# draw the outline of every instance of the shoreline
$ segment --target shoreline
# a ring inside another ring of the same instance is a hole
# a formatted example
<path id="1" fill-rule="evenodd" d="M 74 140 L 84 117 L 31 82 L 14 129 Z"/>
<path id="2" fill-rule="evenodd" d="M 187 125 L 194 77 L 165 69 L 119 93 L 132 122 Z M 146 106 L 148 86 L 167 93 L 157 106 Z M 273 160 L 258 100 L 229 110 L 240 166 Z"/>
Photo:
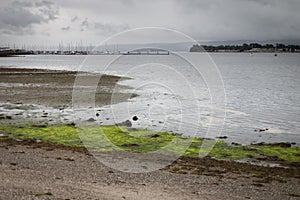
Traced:
<path id="1" fill-rule="evenodd" d="M 0 189 L 6 192 L 0 194 L 0 198 L 8 198 L 19 197 L 34 198 L 42 195 L 48 198 L 66 198 L 77 199 L 89 197 L 93 198 L 122 199 L 127 198 L 132 199 L 151 198 L 153 191 L 158 194 L 157 198 L 172 199 L 181 199 L 185 198 L 196 199 L 240 199 L 241 197 L 254 199 L 271 198 L 270 194 L 263 191 L 272 190 L 276 199 L 300 197 L 296 191 L 300 183 L 299 148 L 295 150 L 289 143 L 284 143 L 275 145 L 263 144 L 256 146 L 244 146 L 236 144 L 232 146 L 220 141 L 213 153 L 217 158 L 210 156 L 201 159 L 190 155 L 197 155 L 197 149 L 201 143 L 201 139 L 196 139 L 189 150 L 189 155 L 181 157 L 164 169 L 150 173 L 135 175 L 112 170 L 100 163 L 81 145 L 72 119 L 66 121 L 64 116 L 70 106 L 73 81 L 77 72 L 38 69 L 0 68 L 1 84 L 6 83 L 0 89 L 0 102 L 4 103 L 0 109 L 5 109 L 9 112 L 0 115 L 0 159 L 0 175 L 5 181 L 0 184 Z M 121 127 L 121 131 L 116 144 L 130 151 L 138 152 L 142 150 L 151 151 L 143 146 L 137 146 L 138 142 L 147 142 L 151 135 L 151 141 L 162 141 L 161 145 L 167 143 L 171 137 L 166 133 L 157 133 L 152 131 L 136 130 L 129 127 Z M 98 106 L 109 105 L 111 92 L 121 77 L 104 75 L 104 80 L 100 84 L 107 87 L 99 87 Z M 236 161 L 237 156 L 252 159 L 261 158 L 260 162 L 284 164 L 280 167 L 276 165 L 272 167 L 249 164 Z M 131 140 L 127 135 L 135 137 L 136 131 L 142 131 L 145 135 L 137 140 Z M 24 110 L 36 110 L 36 119 L 31 115 L 27 115 Z M 58 133 L 53 139 L 53 132 L 65 131 L 65 136 L 61 138 Z M 101 126 L 106 128 L 111 136 L 117 133 L 109 131 L 115 126 Z M 49 112 L 46 107 L 54 107 L 59 115 Z M 286 157 L 281 158 L 277 153 L 273 155 L 274 150 L 281 152 Z M 118 152 L 110 151 L 111 157 L 119 156 Z M 128 100 L 123 96 L 120 90 L 120 102 Z M 32 184 L 28 186 L 23 180 L 33 180 Z M 289 163 L 281 159 L 297 159 Z M 74 183 L 84 182 L 76 188 Z M 121 89 L 131 89 L 126 86 L 121 86 Z M 89 76 L 99 76 L 99 74 L 89 74 Z M 197 182 L 204 183 L 204 185 L 194 184 Z M 97 177 L 93 176 L 96 169 Z M 103 178 L 106 182 L 101 181 L 99 177 Z M 85 77 L 87 72 L 81 72 Z M 179 190 L 174 193 L 174 187 Z M 182 185 L 183 180 L 188 184 Z M 162 183 L 160 177 L 164 177 Z M 36 109 L 35 105 L 41 106 Z M 55 177 L 50 176 L 57 173 Z M 264 152 L 261 157 L 260 152 Z M 88 162 L 91 166 L 86 166 Z M 127 188 L 131 188 L 128 193 Z M 73 193 L 68 192 L 70 189 Z"/>

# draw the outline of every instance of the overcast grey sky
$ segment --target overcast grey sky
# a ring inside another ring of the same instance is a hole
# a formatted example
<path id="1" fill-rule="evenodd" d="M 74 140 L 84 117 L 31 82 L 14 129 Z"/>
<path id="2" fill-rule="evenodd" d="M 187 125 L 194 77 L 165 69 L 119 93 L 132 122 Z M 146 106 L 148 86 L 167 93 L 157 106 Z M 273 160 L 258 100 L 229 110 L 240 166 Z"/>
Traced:
<path id="1" fill-rule="evenodd" d="M 97 43 L 116 33 L 133 28 L 155 26 L 168 28 L 177 30 L 186 34 L 197 40 L 205 41 L 216 40 L 277 40 L 300 39 L 300 0 L 150 0 L 55 0 L 1 0 L 0 5 L 0 44 L 4 44 L 8 42 L 22 44 L 58 44 L 59 41 L 78 41 L 82 40 L 84 44 L 93 43 Z M 133 38 L 128 42 L 135 42 Z"/>

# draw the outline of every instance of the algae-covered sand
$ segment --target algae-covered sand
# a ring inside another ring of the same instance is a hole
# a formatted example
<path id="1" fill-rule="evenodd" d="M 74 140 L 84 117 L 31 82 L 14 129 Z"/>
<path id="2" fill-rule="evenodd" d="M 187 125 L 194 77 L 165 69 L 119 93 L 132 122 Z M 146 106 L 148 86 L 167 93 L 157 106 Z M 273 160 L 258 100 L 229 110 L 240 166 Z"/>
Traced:
<path id="1" fill-rule="evenodd" d="M 98 147 L 97 151 L 112 151 L 113 149 L 106 145 L 105 140 L 107 138 L 111 142 L 122 150 L 139 153 L 144 153 L 156 151 L 167 145 L 176 137 L 182 139 L 189 138 L 184 136 L 179 136 L 175 134 L 170 134 L 166 132 L 156 132 L 148 130 L 130 129 L 130 128 L 114 126 L 103 126 L 99 127 L 95 127 L 87 128 L 89 133 L 89 140 L 94 142 L 96 145 L 90 144 Z M 269 144 L 237 145 L 231 145 L 218 139 L 208 156 L 220 160 L 227 160 L 255 162 L 262 162 L 285 165 L 286 166 L 299 166 L 300 162 L 300 148 L 287 143 Z M 20 141 L 26 140 L 30 140 L 34 142 L 44 142 L 59 145 L 78 147 L 85 147 L 78 133 L 81 130 L 73 126 L 62 125 L 58 126 L 50 126 L 20 125 L 16 126 L 2 125 L 0 128 L 2 135 L 1 140 L 12 139 Z M 202 146 L 203 139 L 199 138 L 192 138 L 190 146 L 183 155 L 187 157 L 198 157 Z M 180 146 L 178 146 L 178 151 L 180 150 Z"/>

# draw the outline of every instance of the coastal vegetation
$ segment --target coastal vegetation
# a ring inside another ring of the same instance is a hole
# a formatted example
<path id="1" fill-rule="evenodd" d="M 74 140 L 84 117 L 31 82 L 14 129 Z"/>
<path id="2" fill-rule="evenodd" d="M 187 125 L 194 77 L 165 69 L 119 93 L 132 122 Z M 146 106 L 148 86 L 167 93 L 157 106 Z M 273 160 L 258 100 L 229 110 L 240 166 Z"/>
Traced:
<path id="1" fill-rule="evenodd" d="M 277 45 L 269 44 L 264 44 L 254 43 L 246 44 L 247 43 L 240 45 L 220 45 L 216 46 L 210 45 L 204 45 L 202 46 L 198 45 L 194 45 L 190 48 L 190 52 L 203 52 L 204 50 L 208 52 L 300 52 L 300 45 L 295 45 L 275 44 Z"/>
<path id="2" fill-rule="evenodd" d="M 0 57 L 6 57 L 15 56 L 24 55 L 28 55 L 33 54 L 33 51 L 28 51 L 20 49 L 8 49 L 4 50 L 1 50 L 0 53 Z"/>
<path id="3" fill-rule="evenodd" d="M 88 129 L 90 139 L 95 142 L 99 152 L 113 151 L 113 149 L 106 145 L 103 138 L 105 137 L 111 142 L 122 150 L 138 153 L 146 153 L 155 151 L 165 146 L 176 137 L 183 138 L 187 136 L 180 136 L 176 134 L 172 134 L 165 132 L 156 132 L 148 130 L 134 129 L 125 127 L 111 126 L 89 127 Z M 208 156 L 218 160 L 224 160 L 250 162 L 261 162 L 277 164 L 285 166 L 300 166 L 300 148 L 292 145 L 290 143 L 264 144 L 265 143 L 247 145 L 233 144 L 229 144 L 221 140 L 217 140 L 214 147 Z M 6 140 L 25 141 L 30 141 L 36 143 L 48 143 L 54 145 L 58 145 L 70 147 L 81 148 L 85 147 L 78 133 L 78 129 L 74 126 L 70 125 L 51 126 L 43 125 L 21 125 L 15 126 L 5 125 L 1 125 L 0 128 L 1 135 L 0 139 L 2 142 Z M 199 156 L 199 151 L 201 151 L 201 146 L 204 139 L 202 138 L 192 138 L 190 147 L 184 152 L 183 157 L 190 157 L 194 158 Z"/>

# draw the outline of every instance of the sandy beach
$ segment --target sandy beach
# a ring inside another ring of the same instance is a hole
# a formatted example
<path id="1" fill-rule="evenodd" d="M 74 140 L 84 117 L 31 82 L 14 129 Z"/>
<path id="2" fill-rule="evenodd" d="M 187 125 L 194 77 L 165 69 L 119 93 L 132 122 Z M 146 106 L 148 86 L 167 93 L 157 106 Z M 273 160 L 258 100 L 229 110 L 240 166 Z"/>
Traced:
<path id="1" fill-rule="evenodd" d="M 107 167 L 90 155 L 88 151 L 81 147 L 73 147 L 51 144 L 43 141 L 17 140 L 7 137 L 7 133 L 1 132 L 0 143 L 0 199 L 298 199 L 300 195 L 298 189 L 300 185 L 300 169 L 297 163 L 279 167 L 258 166 L 247 163 L 239 163 L 232 161 L 221 161 L 208 157 L 203 159 L 183 157 L 163 169 L 149 173 L 136 174 L 120 172 Z M 72 87 L 76 76 L 76 72 L 4 68 L 0 68 L 0 102 L 18 108 L 23 105 L 41 106 L 64 110 L 71 107 L 72 97 Z M 120 77 L 104 75 L 99 83 L 96 96 L 96 102 L 97 106 L 109 105 L 112 91 Z M 1 126 L 17 126 L 28 122 L 33 120 L 24 114 L 25 110 L 21 114 L 15 115 L 1 114 Z M 127 101 L 121 90 L 118 99 L 122 101 Z M 43 119 L 46 125 L 49 120 L 49 117 L 42 113 Z M 82 76 L 100 76 L 93 74 L 81 73 Z M 110 152 L 111 157 L 115 157 L 117 152 Z M 67 120 L 66 124 L 71 122 Z"/>
<path id="2" fill-rule="evenodd" d="M 140 174 L 132 174 L 119 172 L 106 167 L 91 156 L 71 150 L 67 150 L 31 145 L 6 145 L 1 142 L 1 158 L 0 173 L 1 181 L 0 185 L 1 195 L 1 199 L 108 199 L 279 199 L 299 199 L 298 195 L 299 179 L 293 178 L 286 178 L 276 177 L 270 178 L 260 175 L 256 175 L 229 173 L 213 173 L 205 175 L 181 174 L 171 173 L 166 170 L 162 170 L 150 173 Z"/>

